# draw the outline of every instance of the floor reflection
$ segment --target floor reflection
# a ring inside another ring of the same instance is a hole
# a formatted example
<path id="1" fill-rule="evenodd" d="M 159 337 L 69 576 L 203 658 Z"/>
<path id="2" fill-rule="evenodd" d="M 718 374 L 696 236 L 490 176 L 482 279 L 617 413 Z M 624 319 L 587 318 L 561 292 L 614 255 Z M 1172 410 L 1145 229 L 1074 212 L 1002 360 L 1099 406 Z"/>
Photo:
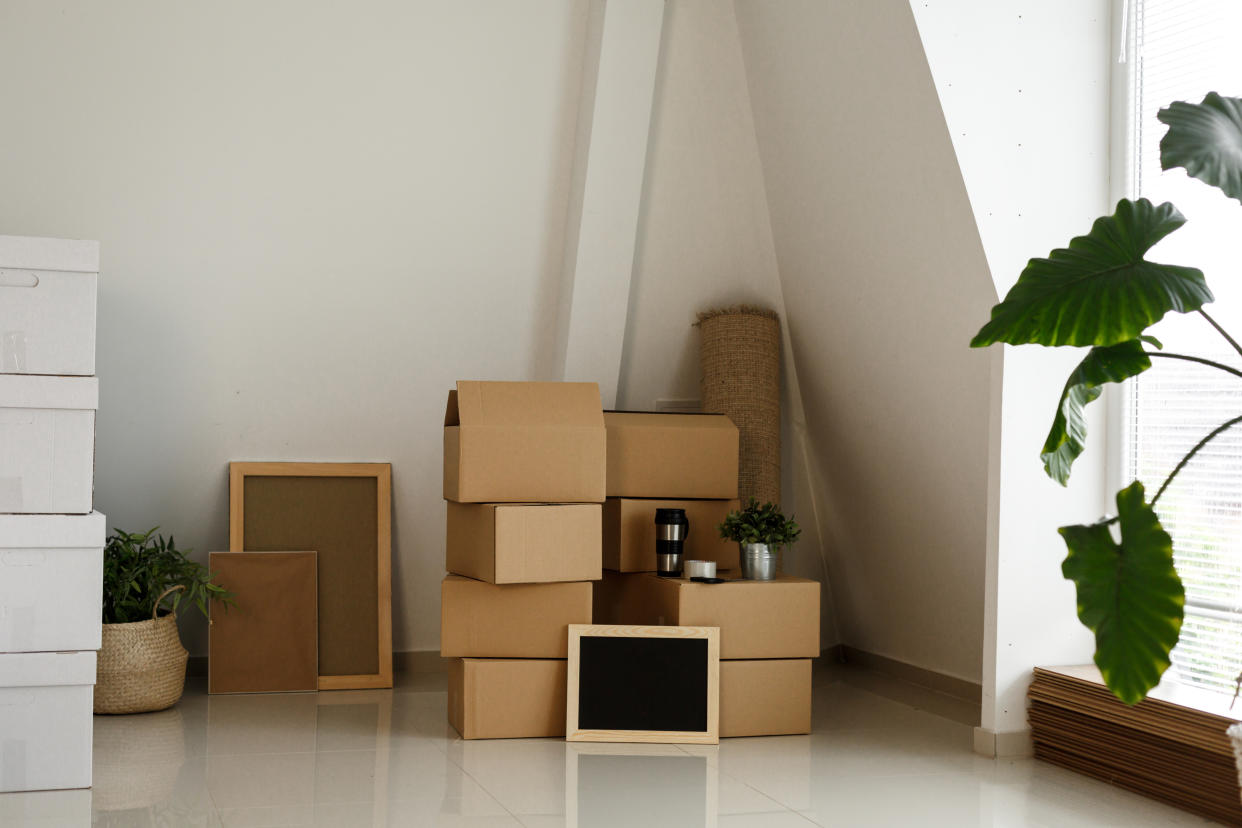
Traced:
<path id="1" fill-rule="evenodd" d="M 718 768 L 704 756 L 689 755 L 676 746 L 576 743 L 566 746 L 566 828 L 615 828 L 619 826 L 641 826 L 648 828 L 713 828 L 718 825 Z"/>

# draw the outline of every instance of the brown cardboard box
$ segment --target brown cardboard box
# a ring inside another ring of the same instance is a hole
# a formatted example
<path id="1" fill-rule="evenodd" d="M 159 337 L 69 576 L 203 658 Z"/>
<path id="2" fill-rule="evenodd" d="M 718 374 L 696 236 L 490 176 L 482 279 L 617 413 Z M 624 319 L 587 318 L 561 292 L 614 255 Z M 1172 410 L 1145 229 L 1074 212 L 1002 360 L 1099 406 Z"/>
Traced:
<path id="1" fill-rule="evenodd" d="M 450 661 L 448 672 L 448 719 L 464 739 L 561 737 L 565 736 L 566 712 L 567 660 L 523 659 L 486 659 L 464 658 Z"/>
<path id="2" fill-rule="evenodd" d="M 719 414 L 664 414 L 621 412 L 605 412 L 604 419 L 607 430 L 607 495 L 611 497 L 732 499 L 738 497 L 738 468 L 739 436 L 738 429 L 727 416 Z"/>
<path id="3" fill-rule="evenodd" d="M 720 538 L 717 527 L 729 512 L 739 508 L 739 500 L 674 500 L 617 498 L 609 497 L 605 503 L 603 511 L 603 564 L 606 568 L 623 572 L 655 571 L 656 567 L 656 535 L 654 517 L 657 508 L 681 508 L 685 510 L 690 530 L 685 542 L 683 560 L 697 560 L 716 561 L 719 570 L 736 569 L 739 565 L 738 544 Z"/>
<path id="4" fill-rule="evenodd" d="M 497 585 L 449 574 L 442 583 L 441 657 L 566 658 L 568 653 L 568 625 L 587 624 L 592 621 L 592 587 L 590 582 Z"/>
<path id="5" fill-rule="evenodd" d="M 616 573 L 605 570 L 603 579 L 595 583 L 596 611 L 593 623 L 659 625 L 715 626 L 720 628 L 721 659 L 770 659 L 811 658 L 819 655 L 820 584 L 812 580 L 783 575 L 772 581 L 728 580 L 719 584 L 696 583 L 678 578 L 664 578 L 651 573 Z"/>
<path id="6" fill-rule="evenodd" d="M 601 577 L 601 506 L 597 504 L 472 504 L 449 501 L 447 505 L 447 543 L 446 568 L 451 572 L 495 584 L 530 583 L 597 580 Z"/>
<path id="7" fill-rule="evenodd" d="M 458 381 L 456 391 L 450 391 L 445 418 L 443 487 L 445 499 L 462 502 L 604 502 L 606 475 L 606 438 L 598 387 L 595 383 L 499 382 Z"/>
<path id="8" fill-rule="evenodd" d="M 811 731 L 812 683 L 812 659 L 721 660 L 719 689 L 720 737 L 804 734 Z"/>

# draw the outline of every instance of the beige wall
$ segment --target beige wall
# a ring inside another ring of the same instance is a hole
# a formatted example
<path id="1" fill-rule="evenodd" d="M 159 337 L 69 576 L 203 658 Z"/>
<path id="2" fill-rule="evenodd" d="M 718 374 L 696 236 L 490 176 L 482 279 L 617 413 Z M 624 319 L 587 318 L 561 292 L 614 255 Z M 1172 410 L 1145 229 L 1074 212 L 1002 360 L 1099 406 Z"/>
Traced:
<path id="1" fill-rule="evenodd" d="M 844 644 L 969 680 L 981 679 L 991 357 L 968 349 L 966 343 L 996 298 L 974 219 L 909 6 L 902 0 L 789 0 L 779 3 L 739 0 L 737 11 L 779 268 L 823 509 L 835 535 L 828 558 Z"/>

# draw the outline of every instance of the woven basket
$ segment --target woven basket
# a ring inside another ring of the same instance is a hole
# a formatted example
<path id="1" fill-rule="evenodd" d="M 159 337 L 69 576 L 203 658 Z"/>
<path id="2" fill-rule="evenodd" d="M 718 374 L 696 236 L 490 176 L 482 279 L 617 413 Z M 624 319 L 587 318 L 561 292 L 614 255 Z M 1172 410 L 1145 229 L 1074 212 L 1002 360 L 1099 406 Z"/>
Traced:
<path id="1" fill-rule="evenodd" d="M 170 593 L 183 588 L 179 585 L 167 590 L 156 599 L 152 620 L 128 623 L 104 624 L 102 630 L 102 647 L 98 655 L 96 684 L 94 692 L 94 713 L 99 714 L 124 714 L 163 710 L 175 704 L 182 696 L 188 652 L 181 646 L 175 613 L 158 616 L 159 603 Z"/>
<path id="2" fill-rule="evenodd" d="M 701 401 L 704 412 L 727 414 L 739 429 L 739 496 L 744 505 L 752 496 L 762 503 L 780 503 L 781 484 L 780 383 L 780 322 L 775 312 L 745 305 L 699 314 L 697 325 L 701 333 Z"/>

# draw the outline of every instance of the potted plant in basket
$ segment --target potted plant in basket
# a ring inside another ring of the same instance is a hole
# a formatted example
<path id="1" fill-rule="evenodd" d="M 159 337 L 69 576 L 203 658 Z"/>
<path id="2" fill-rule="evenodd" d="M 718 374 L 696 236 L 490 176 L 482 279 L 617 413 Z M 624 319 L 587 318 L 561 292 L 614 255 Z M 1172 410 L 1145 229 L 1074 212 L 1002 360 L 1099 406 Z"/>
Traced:
<path id="1" fill-rule="evenodd" d="M 1121 199 L 1112 215 L 1098 218 L 1087 235 L 1071 239 L 1068 248 L 1053 250 L 1047 258 L 1033 259 L 971 343 L 973 348 L 997 344 L 1090 347 L 1063 389 L 1041 456 L 1047 475 L 1065 486 L 1074 460 L 1083 452 L 1086 438 L 1084 407 L 1099 397 L 1106 383 L 1120 383 L 1151 368 L 1153 358 L 1196 363 L 1242 378 L 1242 369 L 1198 356 L 1164 351 L 1161 343 L 1144 332 L 1169 312 L 1196 313 L 1242 357 L 1242 346 L 1202 308 L 1215 299 L 1200 270 L 1148 261 L 1148 250 L 1187 221 L 1172 203 L 1156 205 L 1145 199 Z M 1095 635 L 1095 661 L 1109 690 L 1126 704 L 1137 704 L 1158 682 L 1167 668 L 1183 622 L 1185 590 L 1174 564 L 1173 540 L 1163 527 L 1154 507 L 1182 469 L 1215 438 L 1242 421 L 1239 415 L 1210 430 L 1170 471 L 1153 496 L 1136 480 L 1116 494 L 1117 514 L 1093 524 L 1060 527 L 1059 531 L 1068 549 L 1061 571 L 1076 584 L 1078 617 Z M 1242 100 L 1210 93 L 1198 104 L 1175 102 L 1157 115 L 1169 128 L 1160 143 L 1161 167 L 1166 170 L 1181 167 L 1191 176 L 1219 189 L 1227 196 L 1242 202 Z"/>
<path id="2" fill-rule="evenodd" d="M 756 580 L 771 580 L 775 578 L 779 567 L 779 554 L 781 547 L 795 542 L 800 534 L 800 529 L 794 520 L 785 517 L 777 505 L 770 503 L 760 504 L 753 496 L 744 509 L 730 512 L 718 527 L 721 538 L 739 543 L 742 578 Z"/>
<path id="3" fill-rule="evenodd" d="M 188 601 L 207 617 L 209 600 L 219 600 L 230 605 L 232 594 L 213 581 L 206 567 L 187 558 L 189 551 L 176 549 L 173 537 L 156 536 L 157 527 L 145 533 L 133 534 L 117 530 L 109 537 L 104 554 L 102 647 L 99 654 L 94 699 L 94 713 L 131 713 L 161 710 L 176 704 L 183 691 L 187 653 L 180 643 L 175 613 L 183 601 Z M 160 607 L 167 597 L 168 607 L 161 616 Z"/>

